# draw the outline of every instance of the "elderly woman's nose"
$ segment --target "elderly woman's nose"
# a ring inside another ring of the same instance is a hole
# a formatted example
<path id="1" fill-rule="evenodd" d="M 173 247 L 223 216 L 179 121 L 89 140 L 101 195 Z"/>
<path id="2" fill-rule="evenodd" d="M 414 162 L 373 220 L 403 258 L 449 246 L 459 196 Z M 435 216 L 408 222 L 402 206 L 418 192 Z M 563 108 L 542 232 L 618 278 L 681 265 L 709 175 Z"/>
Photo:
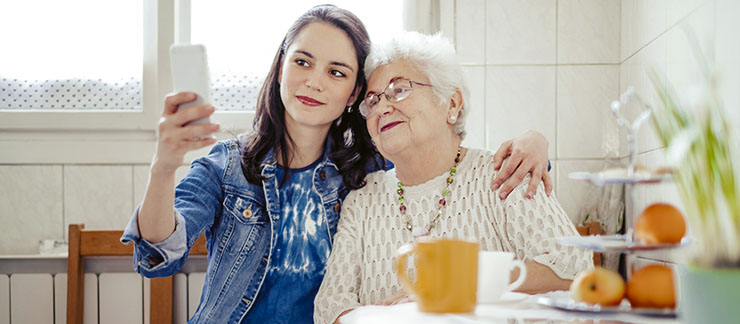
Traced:
<path id="1" fill-rule="evenodd" d="M 395 108 L 392 103 L 388 100 L 386 100 L 385 96 L 380 96 L 382 97 L 380 101 L 376 104 L 375 111 L 379 116 L 390 114 Z"/>

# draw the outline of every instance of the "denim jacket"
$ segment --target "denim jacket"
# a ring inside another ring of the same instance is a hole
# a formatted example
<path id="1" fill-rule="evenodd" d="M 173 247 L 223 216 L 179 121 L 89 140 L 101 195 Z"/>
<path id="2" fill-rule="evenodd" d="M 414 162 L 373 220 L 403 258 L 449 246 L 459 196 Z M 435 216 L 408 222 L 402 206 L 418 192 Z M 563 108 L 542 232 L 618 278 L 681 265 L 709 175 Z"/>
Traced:
<path id="1" fill-rule="evenodd" d="M 137 272 L 147 277 L 164 277 L 177 273 L 186 261 L 190 249 L 204 231 L 208 253 L 208 266 L 199 306 L 189 323 L 240 323 L 250 309 L 260 289 L 267 272 L 277 237 L 276 232 L 281 226 L 278 186 L 275 175 L 276 163 L 271 150 L 262 162 L 262 175 L 267 178 L 259 185 L 249 183 L 242 172 L 237 140 L 228 140 L 217 143 L 208 155 L 194 161 L 188 174 L 176 187 L 175 209 L 176 225 L 175 231 L 164 241 L 153 244 L 141 238 L 138 229 L 138 207 L 120 240 L 125 243 L 135 242 L 134 267 Z M 324 157 L 315 170 L 313 184 L 323 203 L 323 216 L 328 225 L 329 236 L 333 237 L 342 201 L 348 192 L 343 183 L 337 167 L 328 157 L 329 144 L 327 142 Z"/>

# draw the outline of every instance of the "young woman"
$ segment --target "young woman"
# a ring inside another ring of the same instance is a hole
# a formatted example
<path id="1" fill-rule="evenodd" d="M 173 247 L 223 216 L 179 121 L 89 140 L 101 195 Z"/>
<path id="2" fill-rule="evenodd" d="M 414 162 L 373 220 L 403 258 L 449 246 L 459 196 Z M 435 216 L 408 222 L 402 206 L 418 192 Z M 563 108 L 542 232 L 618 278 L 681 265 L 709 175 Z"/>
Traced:
<path id="1" fill-rule="evenodd" d="M 253 133 L 238 138 L 217 143 L 208 155 L 194 161 L 188 174 L 175 188 L 174 175 L 186 152 L 214 144 L 216 140 L 206 137 L 219 130 L 216 124 L 188 125 L 189 121 L 210 115 L 215 109 L 211 106 L 199 106 L 178 112 L 177 106 L 195 99 L 194 93 L 179 93 L 167 98 L 159 128 L 158 142 L 144 199 L 135 212 L 122 238 L 124 243 L 135 242 L 135 270 L 147 277 L 169 276 L 177 272 L 183 265 L 194 242 L 205 232 L 208 252 L 208 267 L 199 305 L 189 323 L 312 323 L 313 301 L 324 274 L 339 216 L 340 204 L 349 191 L 363 187 L 366 174 L 383 167 L 385 163 L 373 145 L 357 106 L 365 91 L 365 79 L 362 69 L 369 50 L 369 37 L 361 21 L 350 12 L 330 5 L 322 5 L 310 9 L 292 25 L 276 53 L 271 69 L 260 92 Z M 520 145 L 538 147 L 535 152 L 520 154 L 519 172 L 529 172 L 530 165 L 540 171 L 546 165 L 546 142 L 539 134 L 522 136 Z M 509 144 L 503 151 L 517 151 Z"/>

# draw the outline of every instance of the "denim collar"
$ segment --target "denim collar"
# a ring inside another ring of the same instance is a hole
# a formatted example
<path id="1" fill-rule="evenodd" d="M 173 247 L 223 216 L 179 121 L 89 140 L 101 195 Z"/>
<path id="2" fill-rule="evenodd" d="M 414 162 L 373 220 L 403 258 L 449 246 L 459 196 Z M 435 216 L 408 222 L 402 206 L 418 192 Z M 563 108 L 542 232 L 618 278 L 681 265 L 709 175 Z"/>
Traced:
<path id="1" fill-rule="evenodd" d="M 261 175 L 268 178 L 275 176 L 275 170 L 278 166 L 275 157 L 275 150 L 274 148 L 267 152 L 267 153 L 263 159 L 260 167 L 262 170 Z M 326 166 L 331 166 L 338 171 L 338 167 L 330 158 L 330 151 L 332 142 L 328 135 L 324 146 L 323 159 L 317 166 L 318 169 L 322 168 Z"/>

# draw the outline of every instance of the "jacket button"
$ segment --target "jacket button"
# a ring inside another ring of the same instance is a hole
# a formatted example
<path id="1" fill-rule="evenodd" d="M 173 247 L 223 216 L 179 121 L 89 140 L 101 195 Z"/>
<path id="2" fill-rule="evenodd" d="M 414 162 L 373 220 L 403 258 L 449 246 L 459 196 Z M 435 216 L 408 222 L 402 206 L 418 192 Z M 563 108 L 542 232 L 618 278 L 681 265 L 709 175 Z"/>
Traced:
<path id="1" fill-rule="evenodd" d="M 321 179 L 324 180 L 326 179 L 326 175 L 325 171 L 321 170 L 319 174 Z"/>
<path id="2" fill-rule="evenodd" d="M 242 214 L 244 218 L 251 218 L 253 214 L 251 210 L 251 205 L 249 209 L 244 210 Z"/>
<path id="3" fill-rule="evenodd" d="M 340 208 L 340 204 L 339 203 L 335 203 L 334 207 L 334 211 L 337 212 L 339 212 Z"/>

